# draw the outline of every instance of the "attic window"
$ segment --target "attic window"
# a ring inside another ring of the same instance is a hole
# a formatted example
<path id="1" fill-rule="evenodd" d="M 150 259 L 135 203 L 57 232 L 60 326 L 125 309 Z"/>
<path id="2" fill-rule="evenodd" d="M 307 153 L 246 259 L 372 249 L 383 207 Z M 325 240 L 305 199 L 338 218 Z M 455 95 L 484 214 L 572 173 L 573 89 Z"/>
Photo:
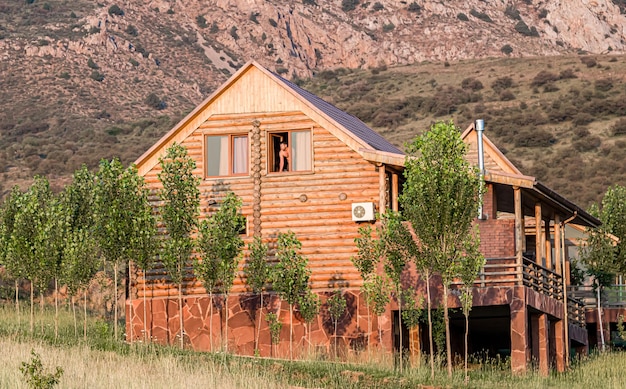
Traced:
<path id="1" fill-rule="evenodd" d="M 229 135 L 206 136 L 205 141 L 205 168 L 207 177 L 235 176 L 248 174 L 248 136 L 245 134 Z"/>
<path id="2" fill-rule="evenodd" d="M 274 132 L 269 133 L 269 153 L 268 157 L 269 165 L 269 172 L 285 172 L 308 171 L 312 171 L 312 153 L 311 130 L 290 130 L 292 131 Z"/>

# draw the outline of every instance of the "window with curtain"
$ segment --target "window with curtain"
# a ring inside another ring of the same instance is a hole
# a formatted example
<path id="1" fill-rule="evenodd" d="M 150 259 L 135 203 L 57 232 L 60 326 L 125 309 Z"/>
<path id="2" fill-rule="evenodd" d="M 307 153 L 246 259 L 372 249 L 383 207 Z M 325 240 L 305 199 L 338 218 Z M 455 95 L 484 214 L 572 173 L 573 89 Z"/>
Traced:
<path id="1" fill-rule="evenodd" d="M 294 130 L 290 131 L 269 133 L 269 138 L 268 142 L 269 150 L 268 160 L 270 172 L 285 172 L 308 171 L 312 171 L 312 142 L 310 130 Z"/>
<path id="2" fill-rule="evenodd" d="M 216 136 L 206 136 L 205 141 L 205 147 L 206 177 L 214 177 L 238 175 L 244 175 L 248 173 L 248 135 L 218 135 Z"/>

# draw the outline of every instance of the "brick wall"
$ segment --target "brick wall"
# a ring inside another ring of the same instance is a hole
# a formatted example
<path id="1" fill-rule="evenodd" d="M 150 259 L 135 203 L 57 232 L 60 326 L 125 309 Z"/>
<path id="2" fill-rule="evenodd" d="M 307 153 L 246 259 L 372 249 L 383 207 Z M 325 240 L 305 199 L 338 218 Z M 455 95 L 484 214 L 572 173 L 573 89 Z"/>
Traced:
<path id="1" fill-rule="evenodd" d="M 514 230 L 515 220 L 511 219 L 490 219 L 477 222 L 480 230 L 480 249 L 486 258 L 511 257 L 515 255 L 515 237 Z"/>

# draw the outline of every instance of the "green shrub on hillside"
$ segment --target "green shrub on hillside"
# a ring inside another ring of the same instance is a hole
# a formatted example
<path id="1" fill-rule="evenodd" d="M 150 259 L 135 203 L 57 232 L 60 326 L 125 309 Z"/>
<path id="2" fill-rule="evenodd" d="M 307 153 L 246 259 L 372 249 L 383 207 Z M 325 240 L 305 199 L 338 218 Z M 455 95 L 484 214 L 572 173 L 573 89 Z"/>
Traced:
<path id="1" fill-rule="evenodd" d="M 559 78 L 557 75 L 551 72 L 544 70 L 542 70 L 534 77 L 531 83 L 532 86 L 542 86 L 548 83 L 557 81 Z"/>
<path id="2" fill-rule="evenodd" d="M 124 15 L 124 11 L 117 5 L 113 5 L 109 7 L 108 11 L 109 15 L 113 15 L 122 16 Z"/>
<path id="3" fill-rule="evenodd" d="M 474 9 L 473 8 L 470 12 L 471 15 L 481 20 L 489 23 L 493 23 L 493 21 L 486 13 L 480 12 Z"/>
<path id="4" fill-rule="evenodd" d="M 341 8 L 344 12 L 348 12 L 354 10 L 359 3 L 359 0 L 342 0 L 341 7 Z"/>
<path id="5" fill-rule="evenodd" d="M 465 22 L 469 21 L 469 20 L 468 16 L 464 13 L 463 14 L 462 12 L 457 14 L 457 19 L 462 20 L 460 21 L 465 21 Z"/>

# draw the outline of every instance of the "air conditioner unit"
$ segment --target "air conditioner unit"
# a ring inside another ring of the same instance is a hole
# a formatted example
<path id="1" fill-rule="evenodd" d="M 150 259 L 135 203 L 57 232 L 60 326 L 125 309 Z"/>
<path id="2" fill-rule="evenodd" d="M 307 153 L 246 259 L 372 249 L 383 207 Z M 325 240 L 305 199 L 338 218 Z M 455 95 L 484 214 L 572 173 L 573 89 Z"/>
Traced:
<path id="1" fill-rule="evenodd" d="M 363 202 L 361 203 L 352 203 L 352 220 L 356 222 L 371 221 L 375 220 L 374 202 Z"/>

